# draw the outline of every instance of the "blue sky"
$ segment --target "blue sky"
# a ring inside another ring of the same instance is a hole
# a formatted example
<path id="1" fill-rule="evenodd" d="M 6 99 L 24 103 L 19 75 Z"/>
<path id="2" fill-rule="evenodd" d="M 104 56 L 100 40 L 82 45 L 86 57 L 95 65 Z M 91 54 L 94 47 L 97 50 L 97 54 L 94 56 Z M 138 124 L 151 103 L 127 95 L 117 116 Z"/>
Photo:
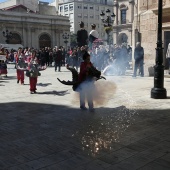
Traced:
<path id="1" fill-rule="evenodd" d="M 47 2 L 51 2 L 53 0 L 39 0 L 42 1 Z M 6 0 L 0 0 L 0 2 L 4 2 L 8 0 Z"/>

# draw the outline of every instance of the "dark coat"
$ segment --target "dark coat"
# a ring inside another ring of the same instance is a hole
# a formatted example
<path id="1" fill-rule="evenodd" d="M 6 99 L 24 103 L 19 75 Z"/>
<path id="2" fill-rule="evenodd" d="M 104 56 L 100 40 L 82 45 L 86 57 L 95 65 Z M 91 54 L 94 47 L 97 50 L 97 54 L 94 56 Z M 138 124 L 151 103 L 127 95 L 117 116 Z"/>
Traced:
<path id="1" fill-rule="evenodd" d="M 53 54 L 54 60 L 56 63 L 63 61 L 62 60 L 62 52 L 63 51 L 59 50 Z"/>
<path id="2" fill-rule="evenodd" d="M 136 47 L 134 53 L 134 58 L 136 61 L 140 61 L 144 59 L 144 51 L 143 47 Z"/>
<path id="3" fill-rule="evenodd" d="M 84 29 L 80 29 L 82 30 L 78 30 L 77 33 L 77 39 L 78 47 L 83 47 L 81 46 L 87 45 L 88 36 L 88 32 Z"/>

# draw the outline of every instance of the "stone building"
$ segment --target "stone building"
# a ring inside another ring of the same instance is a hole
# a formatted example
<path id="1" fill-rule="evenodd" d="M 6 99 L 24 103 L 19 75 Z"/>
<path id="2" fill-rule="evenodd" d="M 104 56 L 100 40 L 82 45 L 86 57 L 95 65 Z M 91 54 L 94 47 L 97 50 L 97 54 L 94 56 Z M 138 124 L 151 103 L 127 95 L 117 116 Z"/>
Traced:
<path id="1" fill-rule="evenodd" d="M 0 41 L 1 45 L 7 43 L 5 42 L 7 37 L 4 37 L 2 33 L 3 31 L 6 32 L 6 30 L 10 31 L 12 34 L 12 38 L 9 39 L 9 44 L 21 44 L 26 47 L 30 47 L 39 48 L 46 46 L 51 47 L 63 45 L 65 45 L 62 37 L 63 33 L 69 33 L 70 31 L 70 25 L 69 18 L 64 16 L 57 16 L 55 7 L 49 6 L 48 3 L 40 2 L 37 0 L 9 0 L 9 1 L 2 3 L 0 3 Z"/>
<path id="2" fill-rule="evenodd" d="M 113 27 L 113 39 L 115 40 L 114 43 L 121 45 L 123 43 L 127 44 L 132 45 L 132 39 L 133 35 L 132 30 L 134 17 L 135 9 L 135 4 L 134 0 L 114 0 L 114 12 L 116 16 Z"/>
<path id="3" fill-rule="evenodd" d="M 70 26 L 71 24 L 70 31 L 71 33 L 76 34 L 79 29 L 80 29 L 79 24 L 80 21 L 83 21 L 85 25 L 85 29 L 89 32 L 91 31 L 91 24 L 96 24 L 96 29 L 99 33 L 99 37 L 104 40 L 108 39 L 107 38 L 107 35 L 105 34 L 104 25 L 101 20 L 100 18 L 100 14 L 103 10 L 104 12 L 108 9 L 110 10 L 110 14 L 114 13 L 113 12 L 113 0 L 69 0 L 54 0 L 56 1 L 51 4 L 57 7 L 58 5 L 58 13 L 61 15 L 65 16 L 69 16 L 70 20 Z"/>
<path id="4" fill-rule="evenodd" d="M 141 45 L 144 47 L 145 55 L 144 68 L 145 66 L 145 74 L 148 74 L 148 67 L 151 66 L 155 65 L 156 50 L 155 49 L 157 45 L 157 34 L 158 14 L 158 0 L 139 0 L 137 5 L 138 9 L 135 15 L 133 29 L 133 36 L 134 34 L 133 42 L 133 46 L 134 48 L 137 41 L 141 41 Z M 164 63 L 166 67 L 166 61 L 165 56 L 167 49 L 168 43 L 170 43 L 170 0 L 163 0 L 163 7 L 162 26 L 162 33 L 163 45 L 164 51 L 163 49 L 164 59 Z"/>

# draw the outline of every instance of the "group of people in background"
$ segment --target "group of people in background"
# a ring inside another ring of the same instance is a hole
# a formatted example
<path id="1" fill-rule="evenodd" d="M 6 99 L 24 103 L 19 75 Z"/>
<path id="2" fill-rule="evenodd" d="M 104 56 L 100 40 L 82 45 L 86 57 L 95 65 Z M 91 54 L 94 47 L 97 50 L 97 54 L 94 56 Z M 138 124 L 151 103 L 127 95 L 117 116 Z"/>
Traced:
<path id="1" fill-rule="evenodd" d="M 120 45 L 115 44 L 113 45 L 104 45 L 102 44 L 94 45 L 94 42 L 98 40 L 99 36 L 98 32 L 96 30 L 96 25 L 94 24 L 91 25 L 92 29 L 89 34 L 84 28 L 84 24 L 82 21 L 80 24 L 80 30 L 77 31 L 77 46 L 67 49 L 62 46 L 52 48 L 46 47 L 40 49 L 28 48 L 19 48 L 18 51 L 10 50 L 12 51 L 6 51 L 6 57 L 8 62 L 14 62 L 16 70 L 17 76 L 17 83 L 24 84 L 24 71 L 29 78 L 30 84 L 30 94 L 36 93 L 36 89 L 37 79 L 40 75 L 40 71 L 44 70 L 48 67 L 54 66 L 54 71 L 62 72 L 61 66 L 67 65 L 67 67 L 71 67 L 76 69 L 78 71 L 80 68 L 80 73 L 79 75 L 83 76 L 83 81 L 87 82 L 91 81 L 92 84 L 94 84 L 93 80 L 88 72 L 90 67 L 94 67 L 100 72 L 106 73 L 110 69 L 112 74 L 117 75 L 125 75 L 127 69 L 131 67 L 129 63 L 132 59 L 132 48 L 124 44 Z M 140 44 L 141 43 L 137 43 L 134 54 L 135 63 L 135 67 L 133 77 L 136 77 L 137 73 L 137 69 L 139 68 L 139 73 L 143 78 L 144 74 L 143 67 L 144 55 L 144 51 Z M 82 110 L 86 110 L 85 103 L 85 95 L 81 87 L 80 96 L 80 107 Z M 92 96 L 87 96 L 87 98 L 90 110 L 93 111 L 93 101 Z"/>

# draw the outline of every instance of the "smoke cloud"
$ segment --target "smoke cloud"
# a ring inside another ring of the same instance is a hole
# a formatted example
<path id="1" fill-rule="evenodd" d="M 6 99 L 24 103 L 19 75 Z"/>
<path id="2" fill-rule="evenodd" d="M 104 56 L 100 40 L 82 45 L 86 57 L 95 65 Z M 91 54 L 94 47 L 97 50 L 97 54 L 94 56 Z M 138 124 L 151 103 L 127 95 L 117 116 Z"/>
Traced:
<path id="1" fill-rule="evenodd" d="M 95 82 L 95 86 L 89 86 L 89 84 L 83 84 L 83 87 L 85 90 L 86 95 L 88 95 L 88 93 L 93 93 L 92 96 L 93 94 L 93 99 L 94 107 L 99 107 L 104 106 L 108 103 L 110 99 L 114 97 L 117 88 L 115 83 L 111 81 L 100 80 L 100 81 Z M 76 92 L 75 94 L 74 92 L 71 103 L 74 105 L 78 105 L 79 107 L 79 93 Z M 86 101 L 86 105 L 87 107 L 87 103 Z"/>

